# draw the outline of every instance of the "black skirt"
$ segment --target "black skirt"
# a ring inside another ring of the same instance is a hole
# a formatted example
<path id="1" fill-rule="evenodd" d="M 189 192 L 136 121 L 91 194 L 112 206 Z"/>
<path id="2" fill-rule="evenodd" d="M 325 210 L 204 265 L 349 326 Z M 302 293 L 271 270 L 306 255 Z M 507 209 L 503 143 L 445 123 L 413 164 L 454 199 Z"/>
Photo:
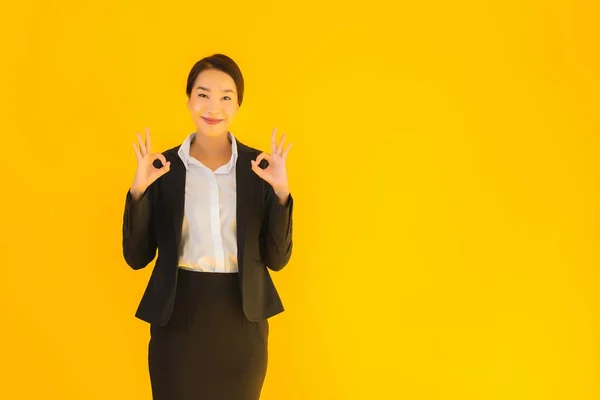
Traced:
<path id="1" fill-rule="evenodd" d="M 150 378 L 154 400 L 259 400 L 267 369 L 269 325 L 267 320 L 256 322 L 249 322 L 243 314 L 238 273 L 222 273 L 196 272 L 179 269 L 177 287 L 173 313 L 167 325 L 163 326 L 150 325 L 151 334 L 148 355 Z"/>

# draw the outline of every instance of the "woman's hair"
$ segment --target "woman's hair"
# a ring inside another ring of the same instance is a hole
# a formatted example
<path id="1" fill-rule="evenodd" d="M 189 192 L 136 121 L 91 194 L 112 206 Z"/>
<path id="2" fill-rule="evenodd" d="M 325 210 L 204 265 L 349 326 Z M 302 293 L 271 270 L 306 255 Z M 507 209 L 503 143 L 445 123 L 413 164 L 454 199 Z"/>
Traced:
<path id="1" fill-rule="evenodd" d="M 244 80 L 240 69 L 236 63 L 229 57 L 223 54 L 214 54 L 204 58 L 195 63 L 190 72 L 187 80 L 186 93 L 189 99 L 191 95 L 194 83 L 199 73 L 208 69 L 217 69 L 229 75 L 233 80 L 236 86 L 238 101 L 238 106 L 242 104 L 244 88 Z"/>

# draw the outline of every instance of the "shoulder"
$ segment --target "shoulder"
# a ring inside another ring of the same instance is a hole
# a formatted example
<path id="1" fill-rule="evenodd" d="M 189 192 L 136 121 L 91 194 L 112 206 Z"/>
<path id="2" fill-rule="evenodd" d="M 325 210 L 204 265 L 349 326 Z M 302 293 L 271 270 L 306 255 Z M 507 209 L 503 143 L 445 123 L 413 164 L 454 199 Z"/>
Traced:
<path id="1" fill-rule="evenodd" d="M 171 161 L 174 157 L 178 157 L 178 152 L 181 145 L 177 145 L 177 146 L 171 148 L 163 151 L 162 153 L 168 161 Z"/>
<path id="2" fill-rule="evenodd" d="M 262 151 L 258 149 L 245 144 L 238 140 L 237 141 L 238 152 L 246 153 L 247 154 L 254 158 L 258 156 Z"/>
<path id="3" fill-rule="evenodd" d="M 255 160 L 260 154 L 264 152 L 264 151 L 257 148 L 252 147 L 243 143 L 238 140 L 237 143 L 239 156 L 244 158 L 248 160 L 253 159 Z M 268 161 L 264 158 L 259 165 L 262 168 L 266 168 L 268 165 Z"/>

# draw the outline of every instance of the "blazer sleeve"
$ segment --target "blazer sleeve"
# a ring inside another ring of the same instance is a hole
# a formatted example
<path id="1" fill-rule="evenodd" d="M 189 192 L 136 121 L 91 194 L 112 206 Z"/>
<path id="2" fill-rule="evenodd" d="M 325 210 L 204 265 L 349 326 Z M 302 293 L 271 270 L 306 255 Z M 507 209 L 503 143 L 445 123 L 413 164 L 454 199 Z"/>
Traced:
<path id="1" fill-rule="evenodd" d="M 266 209 L 261 232 L 260 244 L 261 250 L 261 257 L 269 269 L 276 271 L 283 269 L 288 263 L 291 257 L 293 245 L 292 237 L 293 225 L 293 205 L 294 201 L 290 193 L 286 204 L 281 204 L 271 185 L 267 183 L 265 198 Z"/>
<path id="2" fill-rule="evenodd" d="M 150 186 L 139 200 L 133 199 L 129 190 L 127 191 L 122 229 L 122 247 L 124 258 L 127 263 L 132 269 L 137 270 L 141 269 L 147 266 L 155 257 L 157 249 L 157 243 L 153 223 L 152 201 L 153 197 L 153 185 Z"/>

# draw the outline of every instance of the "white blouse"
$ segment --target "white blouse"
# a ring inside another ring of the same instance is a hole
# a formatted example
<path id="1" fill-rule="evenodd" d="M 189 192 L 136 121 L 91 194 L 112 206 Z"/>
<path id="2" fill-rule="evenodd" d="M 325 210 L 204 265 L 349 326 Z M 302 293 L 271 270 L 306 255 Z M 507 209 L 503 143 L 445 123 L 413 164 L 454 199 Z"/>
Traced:
<path id="1" fill-rule="evenodd" d="M 232 155 L 228 163 L 218 168 L 214 172 L 199 161 L 190 156 L 190 148 L 196 133 L 192 133 L 185 140 L 179 148 L 178 154 L 186 168 L 185 201 L 184 213 L 179 261 L 179 267 L 190 270 L 207 272 L 228 273 L 238 272 L 236 225 L 236 164 L 238 155 L 236 141 L 232 134 L 228 132 L 232 148 Z"/>

